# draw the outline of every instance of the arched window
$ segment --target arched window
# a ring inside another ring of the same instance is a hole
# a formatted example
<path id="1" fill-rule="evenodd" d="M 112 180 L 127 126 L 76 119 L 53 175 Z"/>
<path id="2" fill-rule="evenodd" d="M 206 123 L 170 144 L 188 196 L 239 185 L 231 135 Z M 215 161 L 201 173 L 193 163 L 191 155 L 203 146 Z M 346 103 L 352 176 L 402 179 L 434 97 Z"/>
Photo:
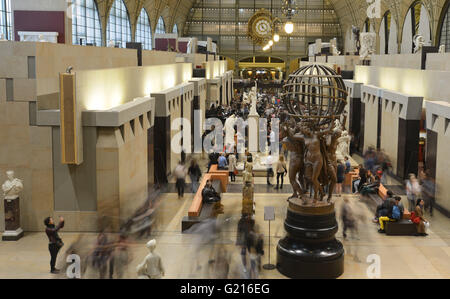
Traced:
<path id="1" fill-rule="evenodd" d="M 152 48 L 152 36 L 150 24 L 149 19 L 149 17 L 145 9 L 143 8 L 138 19 L 138 21 L 136 31 L 136 42 L 138 42 L 142 43 L 143 49 L 147 50 L 151 50 Z"/>
<path id="2" fill-rule="evenodd" d="M 178 35 L 178 27 L 176 23 L 173 28 L 172 32 Z"/>
<path id="3" fill-rule="evenodd" d="M 390 11 L 387 11 L 383 17 L 381 22 L 379 34 L 380 38 L 380 54 L 388 54 L 389 52 L 389 39 L 390 33 L 391 19 L 391 15 Z"/>
<path id="4" fill-rule="evenodd" d="M 427 11 L 425 7 L 421 1 L 415 1 L 409 9 L 404 22 L 402 36 L 402 46 L 401 53 L 413 53 L 414 49 L 414 36 L 419 35 L 423 36 L 425 41 L 425 46 L 431 45 L 431 32 L 430 19 Z"/>
<path id="5" fill-rule="evenodd" d="M 446 5 L 444 7 L 442 17 L 441 19 L 442 21 L 440 28 L 440 33 L 439 46 L 441 45 L 445 45 L 446 51 L 446 52 L 450 52 L 450 1 L 447 1 Z"/>
<path id="6" fill-rule="evenodd" d="M 11 7 L 10 0 L 0 0 L 0 34 L 3 34 L 5 39 L 10 40 L 14 39 L 13 38 L 12 34 L 11 19 Z"/>
<path id="7" fill-rule="evenodd" d="M 112 41 L 117 45 L 121 45 L 124 49 L 126 46 L 126 42 L 131 42 L 131 29 L 128 13 L 126 8 L 122 0 L 115 0 L 111 8 L 110 13 L 108 20 L 107 31 L 107 42 Z"/>
<path id="8" fill-rule="evenodd" d="M 95 0 L 74 0 L 72 4 L 72 40 L 73 44 L 78 45 L 87 45 L 102 46 L 102 36 L 101 25 L 98 12 L 97 6 Z"/>
<path id="9" fill-rule="evenodd" d="M 156 30 L 156 34 L 164 34 L 166 33 L 165 29 L 165 25 L 164 21 L 162 17 L 160 17 L 157 24 Z"/>
<path id="10" fill-rule="evenodd" d="M 367 18 L 364 23 L 363 33 L 364 32 L 370 32 L 370 23 L 371 25 L 370 19 Z"/>

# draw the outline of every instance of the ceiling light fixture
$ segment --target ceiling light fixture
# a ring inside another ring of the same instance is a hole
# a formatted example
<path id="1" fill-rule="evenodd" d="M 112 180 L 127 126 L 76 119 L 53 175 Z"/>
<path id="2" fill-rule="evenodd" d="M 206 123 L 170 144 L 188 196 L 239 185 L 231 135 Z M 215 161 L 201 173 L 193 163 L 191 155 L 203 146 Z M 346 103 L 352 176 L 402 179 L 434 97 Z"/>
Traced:
<path id="1" fill-rule="evenodd" d="M 294 30 L 294 25 L 291 21 L 287 21 L 289 22 L 286 22 L 285 27 L 285 32 L 288 34 L 292 34 Z"/>

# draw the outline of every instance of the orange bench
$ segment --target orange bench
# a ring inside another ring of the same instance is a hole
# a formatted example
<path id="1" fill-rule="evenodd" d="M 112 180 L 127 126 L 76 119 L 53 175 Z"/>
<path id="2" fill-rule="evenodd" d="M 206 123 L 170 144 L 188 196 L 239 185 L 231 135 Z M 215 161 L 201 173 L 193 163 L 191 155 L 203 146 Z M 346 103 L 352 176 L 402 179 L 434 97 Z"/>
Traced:
<path id="1" fill-rule="evenodd" d="M 386 189 L 380 182 L 380 185 L 378 189 L 378 195 L 384 200 L 388 198 L 388 193 L 387 195 L 388 189 Z"/>
<path id="2" fill-rule="evenodd" d="M 221 181 L 222 190 L 226 190 L 227 188 L 228 183 L 229 171 L 227 170 L 218 170 L 218 165 L 212 165 L 210 169 L 209 174 L 211 174 L 213 175 L 213 179 L 216 179 Z"/>
<path id="3" fill-rule="evenodd" d="M 224 207 L 215 205 L 208 206 L 208 205 L 204 207 L 203 203 L 202 192 L 208 180 L 215 182 L 220 182 L 220 190 L 216 190 L 220 193 L 226 192 L 227 185 L 223 183 L 223 175 L 219 174 L 209 173 L 204 175 L 201 181 L 197 192 L 194 197 L 190 207 L 188 211 L 188 216 L 183 217 L 181 225 L 182 232 L 184 232 L 190 228 L 194 225 L 201 222 L 204 215 L 208 215 L 207 216 L 217 212 L 216 208 L 220 209 Z M 219 214 L 223 213 L 223 209 L 221 213 L 219 210 Z"/>
<path id="4" fill-rule="evenodd" d="M 227 183 L 223 183 L 223 176 L 218 174 L 210 173 L 204 175 L 199 185 L 198 191 L 197 192 L 194 197 L 191 205 L 188 211 L 188 216 L 191 217 L 199 217 L 201 212 L 202 206 L 202 192 L 208 180 L 215 181 L 220 181 L 222 193 L 226 192 L 227 188 Z"/>

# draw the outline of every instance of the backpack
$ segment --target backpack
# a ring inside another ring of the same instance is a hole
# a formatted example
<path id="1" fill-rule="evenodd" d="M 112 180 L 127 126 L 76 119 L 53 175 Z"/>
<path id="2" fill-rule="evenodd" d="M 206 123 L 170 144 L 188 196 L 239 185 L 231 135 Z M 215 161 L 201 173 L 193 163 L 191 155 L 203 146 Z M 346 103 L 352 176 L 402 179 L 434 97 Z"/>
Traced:
<path id="1" fill-rule="evenodd" d="M 392 218 L 396 220 L 400 220 L 401 216 L 401 212 L 399 207 L 396 204 L 393 208 L 392 214 Z"/>

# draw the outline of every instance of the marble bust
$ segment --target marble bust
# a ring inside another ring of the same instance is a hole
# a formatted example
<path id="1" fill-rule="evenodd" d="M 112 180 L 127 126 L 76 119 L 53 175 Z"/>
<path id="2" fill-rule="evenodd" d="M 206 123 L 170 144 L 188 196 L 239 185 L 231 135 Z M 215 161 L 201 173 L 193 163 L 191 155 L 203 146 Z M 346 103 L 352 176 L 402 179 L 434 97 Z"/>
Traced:
<path id="1" fill-rule="evenodd" d="M 415 47 L 414 49 L 414 53 L 417 53 L 421 51 L 425 43 L 425 39 L 424 37 L 420 35 L 416 35 L 415 37 L 414 35 L 414 43 Z"/>
<path id="2" fill-rule="evenodd" d="M 376 34 L 373 32 L 365 32 L 360 34 L 360 44 L 361 42 L 360 58 L 363 60 L 370 59 L 373 54 L 375 53 L 376 45 Z"/>
<path id="3" fill-rule="evenodd" d="M 15 199 L 19 197 L 19 193 L 23 190 L 23 185 L 22 180 L 18 179 L 14 177 L 14 171 L 8 171 L 6 172 L 8 179 L 3 183 L 2 188 L 4 194 L 4 198 L 7 199 Z"/>

